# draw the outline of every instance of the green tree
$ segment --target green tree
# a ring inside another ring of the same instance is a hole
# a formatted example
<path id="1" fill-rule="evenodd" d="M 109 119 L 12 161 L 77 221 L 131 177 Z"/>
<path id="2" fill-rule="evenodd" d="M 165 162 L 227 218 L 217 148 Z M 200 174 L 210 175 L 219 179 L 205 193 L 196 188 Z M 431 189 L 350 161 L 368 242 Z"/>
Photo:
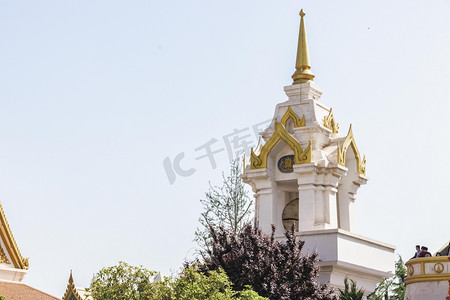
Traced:
<path id="1" fill-rule="evenodd" d="M 131 266 L 124 262 L 119 262 L 118 265 L 101 269 L 95 276 L 91 283 L 89 290 L 92 297 L 97 300 L 128 300 L 133 299 L 137 300 L 144 299 L 151 299 L 151 297 L 155 295 L 157 287 L 153 284 L 153 277 L 157 273 L 146 269 L 141 266 L 139 267 Z"/>
<path id="2" fill-rule="evenodd" d="M 358 289 L 355 281 L 346 277 L 344 281 L 344 290 L 339 289 L 339 299 L 342 300 L 362 300 L 364 296 L 365 291 L 361 288 Z"/>
<path id="3" fill-rule="evenodd" d="M 216 229 L 221 226 L 229 230 L 234 234 L 238 234 L 246 224 L 250 222 L 253 216 L 252 213 L 253 202 L 249 197 L 245 189 L 245 186 L 240 177 L 241 169 L 240 160 L 236 159 L 231 164 L 230 173 L 228 176 L 222 175 L 223 181 L 222 186 L 212 186 L 210 182 L 209 191 L 205 193 L 205 199 L 199 200 L 203 206 L 203 211 L 199 219 L 199 226 L 196 230 L 194 239 L 200 247 L 200 252 L 203 256 L 210 249 L 211 243 L 211 227 Z"/>
<path id="4" fill-rule="evenodd" d="M 267 299 L 268 300 L 270 298 L 266 298 L 261 296 L 257 293 L 251 289 L 251 286 L 246 286 L 246 289 L 240 292 L 239 295 L 240 295 L 239 299 L 244 300 L 263 300 Z"/>
<path id="5" fill-rule="evenodd" d="M 88 291 L 94 300 L 148 300 L 152 299 L 165 300 L 190 300 L 194 299 L 217 300 L 269 300 L 266 298 L 260 297 L 257 293 L 248 288 L 241 292 L 237 292 L 232 289 L 232 284 L 225 273 L 221 270 L 213 271 L 205 273 L 198 271 L 197 266 L 186 268 L 176 277 L 165 277 L 162 281 L 154 282 L 152 277 L 157 273 L 141 267 L 137 267 L 131 266 L 123 262 L 119 262 L 118 265 L 101 269 L 94 278 Z"/>
<path id="6" fill-rule="evenodd" d="M 377 287 L 373 293 L 369 295 L 368 299 L 373 300 L 402 300 L 405 298 L 406 286 L 404 280 L 406 276 L 407 272 L 402 258 L 399 255 L 395 265 L 395 273 L 393 277 L 384 279 L 382 282 L 377 285 Z"/>
<path id="7" fill-rule="evenodd" d="M 184 269 L 179 277 L 175 279 L 166 278 L 163 284 L 166 287 L 160 295 L 154 299 L 169 300 L 190 300 L 194 299 L 217 300 L 234 300 L 238 299 L 245 300 L 260 300 L 269 299 L 261 297 L 255 292 L 249 289 L 248 287 L 240 293 L 234 291 L 226 273 L 221 270 L 213 271 L 206 273 L 199 272 L 196 266 L 192 266 Z"/>

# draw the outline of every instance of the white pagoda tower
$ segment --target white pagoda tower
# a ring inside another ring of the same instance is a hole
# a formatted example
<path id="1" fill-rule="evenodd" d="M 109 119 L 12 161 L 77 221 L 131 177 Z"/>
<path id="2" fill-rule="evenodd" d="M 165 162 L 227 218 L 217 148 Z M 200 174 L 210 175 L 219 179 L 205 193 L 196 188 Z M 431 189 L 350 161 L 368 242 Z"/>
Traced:
<path id="1" fill-rule="evenodd" d="M 358 286 L 364 288 L 367 294 L 373 291 L 375 287 L 383 278 L 391 276 L 394 266 L 394 246 L 367 238 L 355 233 L 354 205 L 359 187 L 367 183 L 365 158 L 359 152 L 350 126 L 346 135 L 341 135 L 331 108 L 319 102 L 322 92 L 313 82 L 314 76 L 311 70 L 304 21 L 305 14 L 302 9 L 295 71 L 292 85 L 283 87 L 288 99 L 276 105 L 273 121 L 265 131 L 261 133 L 263 141 L 252 151 L 249 161 L 245 161 L 242 179 L 252 187 L 256 201 L 256 222 L 264 232 L 271 233 L 271 224 L 276 225 L 276 238 L 284 238 L 284 230 L 294 226 L 297 235 L 303 240 L 308 251 L 318 250 L 321 268 L 319 282 L 329 282 L 333 287 L 343 288 L 345 276 L 356 281 Z"/>

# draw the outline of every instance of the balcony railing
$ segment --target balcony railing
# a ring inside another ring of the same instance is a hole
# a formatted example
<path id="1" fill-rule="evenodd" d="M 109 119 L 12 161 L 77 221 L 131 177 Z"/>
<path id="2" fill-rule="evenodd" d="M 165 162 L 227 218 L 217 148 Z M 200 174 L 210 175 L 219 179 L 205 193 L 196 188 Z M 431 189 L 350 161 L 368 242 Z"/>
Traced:
<path id="1" fill-rule="evenodd" d="M 405 263 L 407 270 L 407 276 L 405 279 L 406 284 L 421 282 L 438 281 L 450 281 L 450 256 L 438 256 L 436 257 L 427 257 L 411 259 Z"/>

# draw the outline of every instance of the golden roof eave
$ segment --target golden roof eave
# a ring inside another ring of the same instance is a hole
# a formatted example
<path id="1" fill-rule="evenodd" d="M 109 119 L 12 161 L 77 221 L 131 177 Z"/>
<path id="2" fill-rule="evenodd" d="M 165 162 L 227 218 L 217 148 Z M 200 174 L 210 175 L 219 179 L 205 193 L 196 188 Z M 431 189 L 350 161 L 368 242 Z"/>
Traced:
<path id="1" fill-rule="evenodd" d="M 2 206 L 0 202 L 0 236 L 11 259 L 11 263 L 18 269 L 27 270 L 29 266 L 28 258 L 24 259 L 21 254 L 13 235 L 5 215 L 5 214 Z"/>

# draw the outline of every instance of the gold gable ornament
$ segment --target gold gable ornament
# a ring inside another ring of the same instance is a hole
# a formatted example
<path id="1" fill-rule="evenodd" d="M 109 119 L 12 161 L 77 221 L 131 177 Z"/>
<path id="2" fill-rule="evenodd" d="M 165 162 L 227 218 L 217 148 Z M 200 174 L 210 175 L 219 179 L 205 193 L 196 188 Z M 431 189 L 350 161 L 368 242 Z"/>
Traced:
<path id="1" fill-rule="evenodd" d="M 64 295 L 61 300 L 92 300 L 92 297 L 88 294 L 89 295 L 84 295 L 86 290 L 82 289 L 81 295 L 79 291 L 75 286 L 72 274 L 72 270 L 71 269 L 69 279 L 67 287 Z"/>
<path id="2" fill-rule="evenodd" d="M 288 106 L 288 108 L 286 112 L 283 116 L 281 120 L 281 122 L 286 128 L 286 124 L 287 122 L 290 118 L 292 119 L 294 123 L 294 127 L 305 127 L 306 125 L 305 117 L 304 113 L 301 119 L 300 119 L 296 113 L 292 110 L 291 106 Z"/>
<path id="3" fill-rule="evenodd" d="M 345 167 L 346 159 L 346 154 L 349 147 L 350 146 L 351 146 L 355 156 L 357 167 L 357 173 L 363 175 L 365 175 L 366 169 L 366 160 L 365 156 L 361 160 L 360 154 L 355 141 L 352 130 L 352 125 L 350 125 L 349 131 L 346 137 L 342 146 L 343 147 L 340 147 L 338 142 L 337 149 L 337 163 Z"/>
<path id="4" fill-rule="evenodd" d="M 331 107 L 328 116 L 324 117 L 323 120 L 323 126 L 329 129 L 334 133 L 338 133 L 339 125 L 339 124 L 335 122 L 334 116 L 332 112 L 332 108 Z"/>
<path id="5" fill-rule="evenodd" d="M 267 160 L 268 156 L 271 151 L 280 140 L 284 141 L 294 152 L 294 164 L 302 164 L 311 162 L 311 140 L 305 150 L 303 150 L 299 142 L 287 131 L 285 127 L 282 123 L 275 120 L 275 130 L 272 135 L 262 147 L 258 155 L 251 148 L 251 154 L 250 163 L 251 169 L 258 169 L 267 168 Z"/>

